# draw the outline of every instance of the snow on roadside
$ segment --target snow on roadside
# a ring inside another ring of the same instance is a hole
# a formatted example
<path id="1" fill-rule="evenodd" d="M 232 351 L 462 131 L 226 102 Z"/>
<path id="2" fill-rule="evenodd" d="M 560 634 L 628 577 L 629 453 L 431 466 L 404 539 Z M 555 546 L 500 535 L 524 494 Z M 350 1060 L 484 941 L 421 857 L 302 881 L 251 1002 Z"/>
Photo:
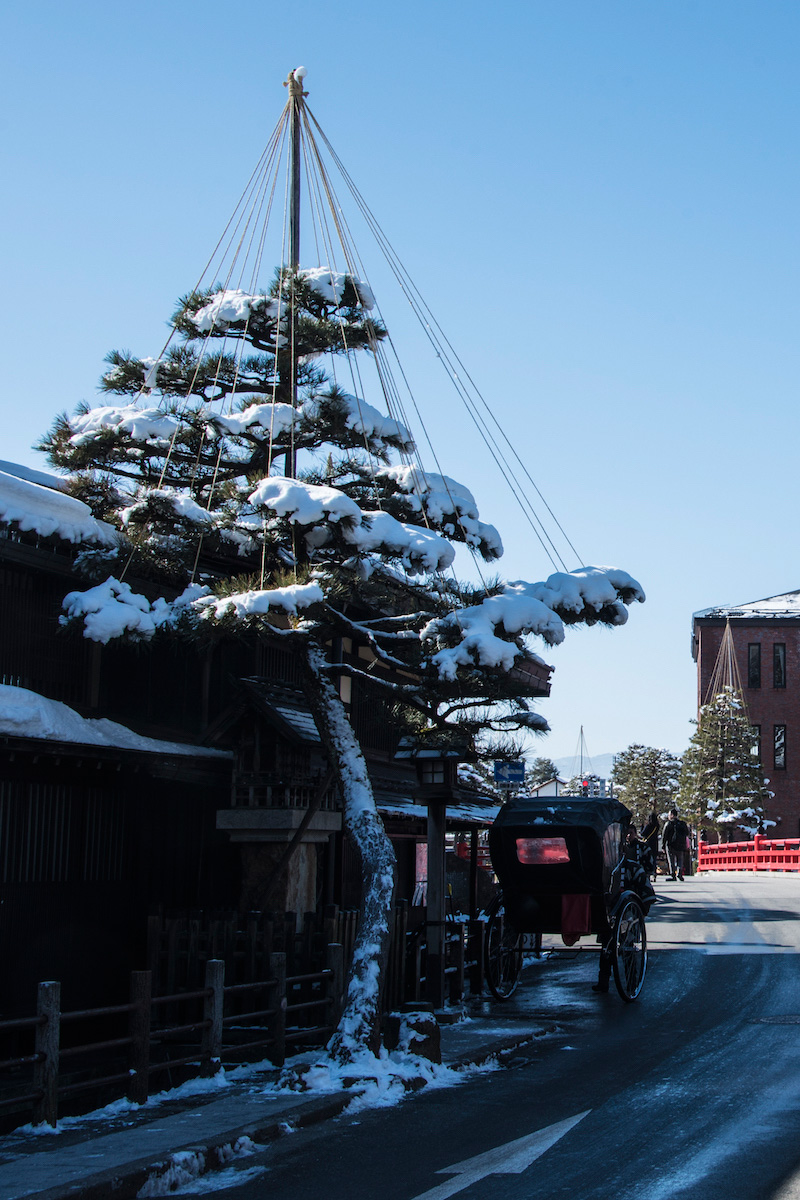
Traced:
<path id="1" fill-rule="evenodd" d="M 180 1194 L 201 1194 L 233 1187 L 264 1173 L 267 1168 L 263 1166 L 240 1170 L 227 1165 L 243 1158 L 251 1157 L 264 1148 L 245 1135 L 239 1138 L 233 1143 L 216 1148 L 208 1154 L 202 1151 L 181 1151 L 169 1156 L 165 1170 L 154 1171 L 137 1193 L 137 1200 L 148 1200 L 153 1197 Z"/>

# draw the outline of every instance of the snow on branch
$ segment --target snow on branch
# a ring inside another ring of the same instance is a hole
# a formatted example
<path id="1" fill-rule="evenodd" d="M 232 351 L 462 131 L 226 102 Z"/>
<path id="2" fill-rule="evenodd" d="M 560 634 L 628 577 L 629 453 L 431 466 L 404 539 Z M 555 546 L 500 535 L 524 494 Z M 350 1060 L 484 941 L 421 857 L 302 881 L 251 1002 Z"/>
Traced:
<path id="1" fill-rule="evenodd" d="M 609 567 L 584 567 L 568 573 L 562 572 L 553 573 L 544 583 L 511 582 L 506 585 L 506 592 L 514 595 L 537 598 L 569 623 L 596 619 L 602 613 L 607 624 L 624 624 L 627 620 L 626 606 L 634 601 L 644 602 L 645 595 L 639 583 L 623 570 Z"/>
<path id="2" fill-rule="evenodd" d="M 268 508 L 277 515 L 302 526 L 317 525 L 325 521 L 336 522 L 344 521 L 360 524 L 361 510 L 356 502 L 337 489 L 324 485 L 305 484 L 289 477 L 271 476 L 261 480 L 249 497 L 249 502 L 254 506 Z"/>
<path id="3" fill-rule="evenodd" d="M 135 441 L 163 443 L 169 442 L 178 427 L 178 422 L 155 408 L 139 408 L 134 405 L 120 406 L 103 406 L 91 409 L 88 413 L 70 418 L 70 428 L 74 431 L 69 440 L 71 444 L 78 446 L 90 443 L 98 433 L 105 429 L 127 433 Z"/>
<path id="4" fill-rule="evenodd" d="M 625 604 L 646 598 L 640 585 L 625 572 L 614 568 L 588 567 L 569 573 L 556 573 L 543 583 L 527 583 L 520 581 L 507 585 L 501 594 L 485 598 L 479 605 L 469 607 L 430 622 L 421 633 L 434 651 L 430 659 L 442 679 L 455 680 L 459 666 L 473 665 L 510 671 L 521 650 L 513 639 L 530 634 L 539 635 L 547 644 L 560 644 L 564 639 L 564 620 L 571 624 L 580 620 L 617 625 L 628 619 Z"/>
<path id="5" fill-rule="evenodd" d="M 208 596 L 197 599 L 193 604 L 194 609 L 201 617 L 212 616 L 217 619 L 232 617 L 242 620 L 251 617 L 264 615 L 271 611 L 279 610 L 288 615 L 297 615 L 299 611 L 324 601 L 324 594 L 319 584 L 311 583 L 269 589 L 248 591 L 220 598 Z"/>
<path id="6" fill-rule="evenodd" d="M 92 542 L 112 547 L 117 541 L 117 535 L 111 526 L 93 517 L 90 507 L 78 499 L 55 489 L 0 470 L 0 521 L 15 524 L 23 531 L 32 531 L 43 537 L 56 536 L 72 543 Z M 44 473 L 35 473 L 44 478 Z"/>
<path id="7" fill-rule="evenodd" d="M 315 583 L 244 592 L 223 597 L 211 596 L 208 587 L 195 584 L 189 586 L 175 600 L 169 601 L 161 597 L 151 602 L 144 596 L 134 592 L 128 584 L 111 577 L 101 584 L 84 591 L 75 591 L 68 594 L 61 603 L 67 614 L 61 617 L 61 624 L 81 620 L 85 638 L 104 644 L 115 638 L 126 636 L 149 641 L 156 632 L 187 617 L 216 620 L 231 618 L 243 620 L 276 611 L 293 616 L 325 599 L 321 586 Z"/>
<path id="8" fill-rule="evenodd" d="M 74 591 L 65 596 L 62 605 L 67 614 L 59 619 L 63 625 L 72 620 L 82 620 L 85 638 L 104 644 L 115 638 L 127 636 L 148 640 L 162 627 L 173 624 L 188 611 L 193 602 L 207 593 L 208 589 L 199 585 L 190 585 L 181 595 L 171 602 L 160 597 L 151 602 L 141 594 L 134 593 L 129 584 L 111 577 L 103 583 L 84 591 Z"/>
<path id="9" fill-rule="evenodd" d="M 326 523 L 340 524 L 343 541 L 364 554 L 378 553 L 400 560 L 408 571 L 432 571 L 444 569 L 452 563 L 456 552 L 446 539 L 422 527 L 403 523 L 386 513 L 378 511 L 362 511 L 358 504 L 343 492 L 327 485 L 309 484 L 285 477 L 271 476 L 261 481 L 248 498 L 255 507 L 266 507 L 279 516 L 304 527 L 313 527 L 307 536 L 309 546 L 318 548 L 326 544 Z"/>
<path id="10" fill-rule="evenodd" d="M 412 465 L 382 467 L 376 474 L 393 482 L 417 511 L 424 513 L 428 520 L 451 535 L 459 527 L 467 544 L 482 547 L 487 556 L 494 558 L 502 556 L 503 548 L 501 537 L 494 526 L 481 522 L 475 498 L 466 486 L 447 476 L 423 471 Z"/>
<path id="11" fill-rule="evenodd" d="M 346 273 L 331 270 L 325 267 L 303 269 L 299 272 L 301 276 L 324 301 L 336 306 L 340 305 L 343 297 L 348 280 L 352 283 L 362 307 L 367 310 L 373 309 L 375 305 L 374 295 L 366 282 Z"/>
<path id="12" fill-rule="evenodd" d="M 224 331 L 229 325 L 246 322 L 254 309 L 263 309 L 267 316 L 277 319 L 279 315 L 283 315 L 277 301 L 271 300 L 264 294 L 252 294 L 239 290 L 222 290 L 209 296 L 206 304 L 193 314 L 188 314 L 190 319 L 200 332 L 209 332 L 215 327 Z"/>
<path id="13" fill-rule="evenodd" d="M 451 565 L 455 556 L 455 550 L 446 539 L 425 528 L 400 522 L 389 514 L 380 511 L 362 513 L 363 519 L 361 526 L 345 531 L 344 540 L 363 552 L 376 552 L 399 559 L 408 570 L 436 571 L 445 569 Z"/>
<path id="14" fill-rule="evenodd" d="M 387 442 L 409 455 L 415 451 L 415 444 L 411 433 L 403 424 L 384 414 L 363 399 L 351 395 L 337 388 L 306 399 L 299 410 L 305 418 L 312 422 L 324 415 L 325 411 L 333 405 L 343 416 L 345 426 L 368 440 L 370 444 L 380 448 Z"/>
<path id="15" fill-rule="evenodd" d="M 240 435 L 246 432 L 261 430 L 271 431 L 274 436 L 278 436 L 291 429 L 300 414 L 290 404 L 279 402 L 274 403 L 265 402 L 252 404 L 236 414 L 210 416 L 209 420 L 211 431 L 223 432 L 233 435 Z"/>
<path id="16" fill-rule="evenodd" d="M 168 488 L 146 490 L 132 505 L 120 511 L 120 518 L 123 526 L 127 527 L 130 522 L 144 521 L 151 513 L 151 501 L 163 504 L 176 519 L 191 524 L 207 527 L 216 524 L 214 515 L 195 501 L 186 493 Z"/>

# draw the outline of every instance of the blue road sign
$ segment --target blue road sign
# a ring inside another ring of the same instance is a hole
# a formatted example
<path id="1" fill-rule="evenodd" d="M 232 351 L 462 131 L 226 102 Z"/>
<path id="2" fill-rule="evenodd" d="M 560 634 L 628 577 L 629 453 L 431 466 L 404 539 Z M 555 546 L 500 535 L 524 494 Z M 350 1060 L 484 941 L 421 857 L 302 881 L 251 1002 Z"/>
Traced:
<path id="1" fill-rule="evenodd" d="M 525 763 L 522 761 L 496 761 L 494 764 L 494 778 L 496 783 L 505 784 L 523 783 L 525 774 Z"/>

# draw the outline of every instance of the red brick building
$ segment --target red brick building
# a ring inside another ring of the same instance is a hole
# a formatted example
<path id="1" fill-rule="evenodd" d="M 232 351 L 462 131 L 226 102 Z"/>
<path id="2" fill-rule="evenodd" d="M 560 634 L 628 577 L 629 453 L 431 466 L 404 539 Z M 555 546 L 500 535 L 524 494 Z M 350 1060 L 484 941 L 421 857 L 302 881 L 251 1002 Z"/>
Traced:
<path id="1" fill-rule="evenodd" d="M 776 834 L 796 838 L 800 833 L 800 594 L 799 590 L 736 606 L 712 608 L 693 614 L 692 654 L 697 664 L 698 690 L 698 707 L 707 701 L 711 681 L 726 625 L 730 626 L 735 655 L 749 719 L 754 727 L 754 738 L 773 797 L 765 815 L 777 823 Z"/>

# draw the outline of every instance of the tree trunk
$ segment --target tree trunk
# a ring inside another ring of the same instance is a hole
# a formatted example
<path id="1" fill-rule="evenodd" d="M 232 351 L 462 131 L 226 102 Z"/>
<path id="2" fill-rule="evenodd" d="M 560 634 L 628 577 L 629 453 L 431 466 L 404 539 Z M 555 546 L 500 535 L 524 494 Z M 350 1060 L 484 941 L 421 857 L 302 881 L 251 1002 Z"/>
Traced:
<path id="1" fill-rule="evenodd" d="M 362 894 L 359 925 L 342 1016 L 328 1047 L 329 1054 L 340 1063 L 351 1062 L 366 1049 L 376 1053 L 379 1047 L 379 1023 L 382 993 L 389 948 L 393 896 L 396 872 L 396 857 L 376 806 L 364 757 L 342 702 L 329 674 L 329 662 L 321 646 L 309 640 L 305 656 L 305 691 L 316 724 L 341 788 L 344 801 L 344 823 L 359 856 L 362 876 Z"/>

